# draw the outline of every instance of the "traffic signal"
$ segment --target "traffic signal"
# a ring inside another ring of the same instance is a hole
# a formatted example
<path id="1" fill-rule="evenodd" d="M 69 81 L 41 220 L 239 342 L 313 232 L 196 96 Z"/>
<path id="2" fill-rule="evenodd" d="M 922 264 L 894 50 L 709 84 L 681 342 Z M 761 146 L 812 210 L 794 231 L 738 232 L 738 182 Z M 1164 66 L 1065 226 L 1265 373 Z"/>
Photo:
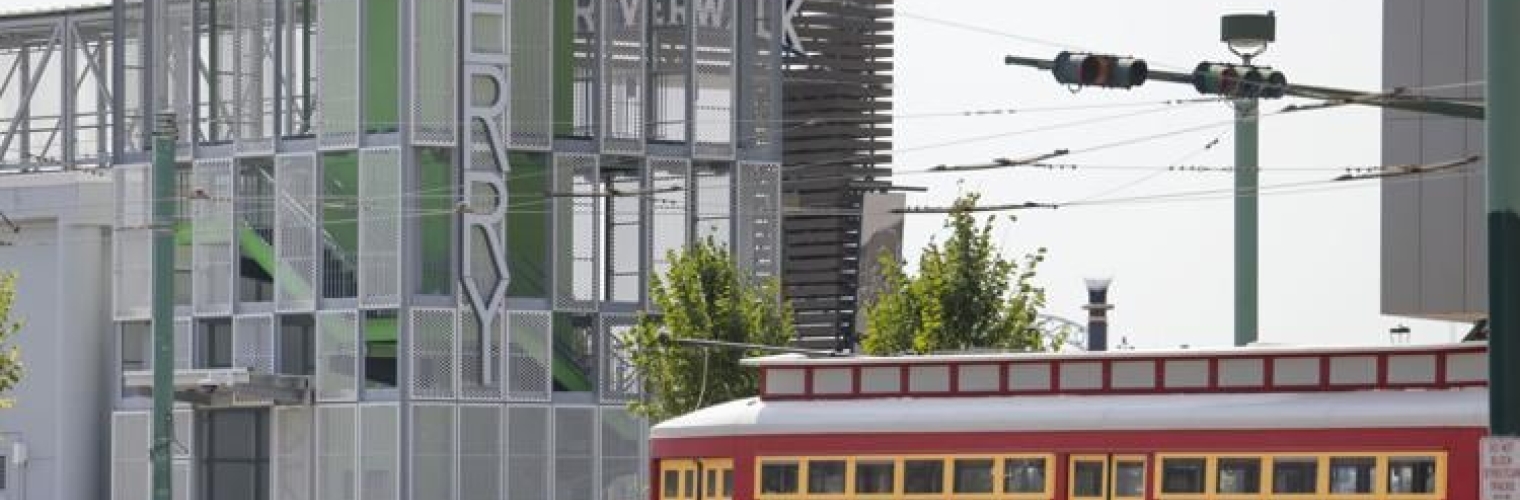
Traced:
<path id="1" fill-rule="evenodd" d="M 1058 82 L 1070 85 L 1107 87 L 1112 88 L 1128 88 L 1144 84 L 1148 74 L 1148 67 L 1144 60 L 1128 57 L 1098 54 L 1076 53 L 1063 51 L 1056 57 L 1052 71 Z"/>
<path id="2" fill-rule="evenodd" d="M 1281 98 L 1285 93 L 1287 82 L 1284 73 L 1268 67 L 1204 62 L 1197 65 L 1192 75 L 1194 87 L 1200 93 L 1239 98 L 1266 98 L 1270 99 Z"/>

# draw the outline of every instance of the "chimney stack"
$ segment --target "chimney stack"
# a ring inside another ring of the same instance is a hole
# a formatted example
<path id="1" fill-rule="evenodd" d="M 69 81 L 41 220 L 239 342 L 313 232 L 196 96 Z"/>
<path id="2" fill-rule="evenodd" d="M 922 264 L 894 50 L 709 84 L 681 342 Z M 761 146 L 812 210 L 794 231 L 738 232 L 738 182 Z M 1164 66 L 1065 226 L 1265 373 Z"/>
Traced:
<path id="1" fill-rule="evenodd" d="M 1090 303 L 1082 307 L 1088 311 L 1087 344 L 1087 351 L 1104 351 L 1108 350 L 1107 341 L 1108 326 L 1107 312 L 1114 307 L 1108 303 L 1108 291 L 1112 281 L 1111 277 L 1100 279 L 1085 279 Z"/>

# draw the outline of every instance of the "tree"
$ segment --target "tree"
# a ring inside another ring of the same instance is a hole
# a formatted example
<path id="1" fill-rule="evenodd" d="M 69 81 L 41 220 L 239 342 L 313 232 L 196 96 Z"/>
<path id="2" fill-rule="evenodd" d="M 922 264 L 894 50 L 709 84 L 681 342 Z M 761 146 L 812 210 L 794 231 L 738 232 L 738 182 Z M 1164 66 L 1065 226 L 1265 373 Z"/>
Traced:
<path id="1" fill-rule="evenodd" d="M 22 378 L 24 371 L 19 349 L 13 345 L 9 345 L 8 340 L 22 328 L 22 322 L 10 320 L 10 315 L 15 297 L 15 289 L 16 275 L 12 273 L 0 273 L 0 346 L 9 346 L 0 348 L 0 395 L 7 394 Z M 0 399 L 0 408 L 9 407 L 13 402 L 8 398 Z"/>
<path id="2" fill-rule="evenodd" d="M 659 313 L 642 315 L 632 334 L 632 367 L 644 383 L 646 398 L 629 406 L 631 410 L 654 421 L 664 420 L 699 408 L 707 404 L 754 396 L 758 390 L 758 375 L 756 370 L 739 366 L 741 358 L 767 354 L 761 351 L 691 347 L 676 344 L 666 339 L 693 338 L 775 346 L 786 345 L 794 336 L 792 309 L 780 297 L 777 280 L 757 281 L 741 272 L 727 249 L 708 239 L 669 254 L 670 268 L 663 276 L 652 276 L 650 300 Z"/>
<path id="3" fill-rule="evenodd" d="M 945 226 L 951 233 L 942 246 L 932 240 L 920 257 L 917 276 L 908 275 L 899 261 L 890 255 L 880 256 L 885 288 L 867 308 L 867 330 L 862 342 L 862 349 L 868 354 L 885 355 L 985 348 L 1021 351 L 1037 351 L 1049 348 L 1036 325 L 1039 311 L 1046 305 L 1046 292 L 1034 282 L 1038 265 L 1045 260 L 1046 248 L 1041 248 L 1018 261 L 1002 257 L 992 237 L 996 216 L 991 216 L 979 223 L 973 213 L 980 195 L 970 192 L 956 199 Z"/>

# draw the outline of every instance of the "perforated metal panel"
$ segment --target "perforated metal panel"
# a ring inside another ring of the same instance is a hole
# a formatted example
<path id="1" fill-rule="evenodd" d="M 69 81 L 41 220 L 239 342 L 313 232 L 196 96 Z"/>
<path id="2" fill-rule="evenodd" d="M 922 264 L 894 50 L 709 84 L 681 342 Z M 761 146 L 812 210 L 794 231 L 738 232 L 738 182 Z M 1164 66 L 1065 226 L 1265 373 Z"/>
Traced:
<path id="1" fill-rule="evenodd" d="M 115 320 L 147 319 L 151 312 L 151 294 L 143 292 L 151 289 L 152 268 L 151 249 L 152 232 L 150 226 L 152 221 L 150 172 L 147 165 L 125 165 L 113 167 L 115 199 L 114 222 L 115 230 L 111 237 L 113 256 L 113 308 Z"/>
<path id="2" fill-rule="evenodd" d="M 274 150 L 273 131 L 274 78 L 273 71 L 274 39 L 274 0 L 240 0 L 233 5 L 235 19 L 233 52 L 235 56 L 235 84 L 232 90 L 235 121 L 233 128 L 237 150 L 242 153 L 270 153 Z"/>
<path id="3" fill-rule="evenodd" d="M 316 337 L 315 342 L 316 360 L 315 373 L 316 397 L 318 401 L 354 401 L 357 396 L 357 379 L 359 354 L 358 347 L 358 323 L 359 315 L 357 311 L 321 311 L 316 314 Z"/>
<path id="4" fill-rule="evenodd" d="M 554 200 L 554 261 L 555 308 L 562 310 L 593 310 L 601 285 L 600 268 L 601 197 L 589 196 L 600 191 L 597 186 L 599 180 L 596 156 L 575 154 L 555 154 L 554 159 L 554 192 L 559 195 Z"/>
<path id="5" fill-rule="evenodd" d="M 466 399 L 499 399 L 503 396 L 501 375 L 502 351 L 502 336 L 505 328 L 500 324 L 502 315 L 495 315 L 483 330 L 475 315 L 469 308 L 461 308 L 459 327 L 460 397 Z M 482 339 L 486 343 L 485 350 L 481 348 Z M 487 374 L 495 375 L 486 379 Z"/>
<path id="6" fill-rule="evenodd" d="M 317 216 L 319 212 L 317 164 L 315 154 L 301 153 L 276 156 L 275 176 L 276 182 L 275 199 L 275 250 L 277 265 L 275 272 L 275 300 L 277 310 L 283 312 L 302 312 L 314 309 L 316 284 L 319 278 L 319 249 L 317 231 L 319 226 Z"/>
<path id="7" fill-rule="evenodd" d="M 554 499 L 580 499 L 595 500 L 598 482 L 596 471 L 598 464 L 595 458 L 597 426 L 597 410 L 593 407 L 579 407 L 555 406 L 554 411 Z"/>
<path id="8" fill-rule="evenodd" d="M 356 437 L 359 427 L 357 406 L 352 405 L 316 406 L 317 433 L 316 438 L 316 466 L 317 500 L 360 500 L 357 490 L 358 457 Z"/>
<path id="9" fill-rule="evenodd" d="M 194 292 L 192 302 L 196 313 L 206 315 L 227 315 L 232 313 L 234 274 L 235 239 L 238 233 L 234 221 L 233 198 L 233 164 L 231 159 L 198 160 L 193 164 L 190 189 L 192 250 L 192 279 Z"/>
<path id="10" fill-rule="evenodd" d="M 509 3 L 511 10 L 510 45 L 509 49 L 512 71 L 509 112 L 511 116 L 510 137 L 509 143 L 513 148 L 548 150 L 551 146 L 553 127 L 553 81 L 554 75 L 553 0 L 517 0 Z"/>
<path id="11" fill-rule="evenodd" d="M 149 452 L 149 445 L 151 438 L 150 418 L 147 412 L 114 412 L 111 421 L 111 456 L 110 487 L 112 500 L 149 500 L 151 491 L 151 468 Z"/>
<path id="12" fill-rule="evenodd" d="M 644 492 L 646 485 L 646 475 L 641 450 L 646 434 L 647 424 L 620 406 L 605 406 L 601 408 L 600 447 L 601 500 L 641 500 L 648 497 Z"/>
<path id="13" fill-rule="evenodd" d="M 738 127 L 735 141 L 754 158 L 779 158 L 780 127 L 781 61 L 781 44 L 776 37 L 783 32 L 781 21 L 786 2 L 738 2 L 741 19 L 738 25 L 739 47 L 737 60 L 740 71 Z"/>
<path id="14" fill-rule="evenodd" d="M 176 369 L 188 369 L 193 367 L 194 351 L 195 346 L 192 321 L 188 318 L 179 318 L 174 321 L 174 356 Z"/>
<path id="15" fill-rule="evenodd" d="M 508 397 L 518 400 L 547 400 L 551 394 L 552 380 L 550 376 L 552 359 L 551 314 L 547 311 L 508 311 L 506 325 L 508 342 L 507 377 Z"/>
<path id="16" fill-rule="evenodd" d="M 554 499 L 550 486 L 550 462 L 552 457 L 550 448 L 551 426 L 548 409 L 543 407 L 516 405 L 509 405 L 507 409 L 507 486 L 509 499 Z"/>
<path id="17" fill-rule="evenodd" d="M 716 162 L 706 162 L 693 165 L 693 181 L 696 187 L 692 194 L 694 198 L 695 223 L 694 234 L 695 239 L 710 238 L 719 244 L 732 248 L 732 217 L 733 181 L 732 164 Z"/>
<path id="18" fill-rule="evenodd" d="M 603 240 L 600 260 L 605 263 L 606 284 L 602 299 L 611 302 L 640 303 L 644 300 L 645 277 L 643 256 L 646 222 L 643 216 L 645 196 L 613 196 L 606 199 L 606 229 L 601 236 Z M 603 183 L 608 188 L 624 193 L 637 192 L 643 189 L 645 180 L 642 169 L 625 167 L 614 170 L 605 167 L 602 172 Z"/>
<path id="19" fill-rule="evenodd" d="M 734 107 L 736 95 L 734 54 L 736 1 L 710 0 L 691 0 L 693 4 L 693 23 L 695 46 L 693 53 L 694 110 L 693 114 L 694 156 L 700 158 L 727 159 L 733 157 Z"/>
<path id="20" fill-rule="evenodd" d="M 779 275 L 781 254 L 781 217 L 780 208 L 781 184 L 780 165 L 775 163 L 740 163 L 738 170 L 738 188 L 736 204 L 739 212 L 735 220 L 735 237 L 738 262 L 755 275 L 761 277 L 774 277 Z"/>
<path id="21" fill-rule="evenodd" d="M 455 309 L 429 309 L 415 308 L 410 311 L 409 325 L 411 334 L 408 349 L 408 357 L 410 361 L 410 385 L 413 399 L 446 399 L 455 397 L 455 390 L 458 367 L 456 361 L 456 333 L 457 321 Z"/>
<path id="22" fill-rule="evenodd" d="M 456 472 L 455 461 L 458 438 L 456 434 L 456 407 L 452 405 L 437 405 L 417 404 L 412 407 L 411 435 L 411 499 L 450 499 L 454 497 Z"/>
<path id="23" fill-rule="evenodd" d="M 359 439 L 360 495 L 363 500 L 396 500 L 400 495 L 399 482 L 400 465 L 399 446 L 401 435 L 399 431 L 399 407 L 395 404 L 368 404 L 360 407 Z"/>
<path id="24" fill-rule="evenodd" d="M 459 500 L 499 500 L 504 485 L 502 474 L 504 447 L 503 406 L 459 406 L 459 457 L 458 461 L 459 491 Z"/>
<path id="25" fill-rule="evenodd" d="M 402 221 L 402 172 L 399 148 L 367 148 L 359 151 L 359 246 L 358 250 L 359 268 L 358 281 L 360 302 L 363 307 L 395 307 L 399 305 L 401 268 L 400 248 Z"/>
<path id="26" fill-rule="evenodd" d="M 645 57 L 645 22 L 648 1 L 602 0 L 602 93 L 603 109 L 601 141 L 602 152 L 639 154 L 644 150 L 645 109 L 644 70 L 647 64 Z"/>
<path id="27" fill-rule="evenodd" d="M 322 0 L 317 10 L 319 30 L 317 43 L 318 59 L 313 68 L 318 84 L 317 99 L 317 129 L 320 145 L 325 148 L 353 148 L 358 146 L 359 124 L 360 53 L 359 49 L 360 17 L 359 0 Z"/>
<path id="28" fill-rule="evenodd" d="M 637 398 L 641 393 L 641 382 L 632 366 L 632 331 L 636 321 L 635 316 L 603 314 L 600 318 L 601 345 L 608 347 L 602 350 L 602 367 L 599 371 L 601 399 L 605 402 L 626 402 Z"/>
<path id="29" fill-rule="evenodd" d="M 312 500 L 312 480 L 311 459 L 313 448 L 313 408 L 302 406 L 280 406 L 272 409 L 273 419 L 273 441 L 271 491 L 273 500 Z"/>
<path id="30" fill-rule="evenodd" d="M 689 238 L 690 214 L 688 208 L 688 198 L 690 194 L 690 160 L 674 158 L 658 158 L 650 157 L 648 161 L 647 173 L 651 190 L 657 193 L 650 197 L 650 214 L 648 218 L 652 227 L 648 233 L 649 237 L 647 254 L 649 255 L 651 275 L 663 277 L 668 270 L 670 252 L 679 250 L 687 244 Z"/>
<path id="31" fill-rule="evenodd" d="M 233 338 L 233 367 L 246 367 L 255 372 L 274 373 L 275 352 L 274 317 L 266 314 L 257 315 L 240 315 L 234 319 L 232 332 Z"/>
<path id="32" fill-rule="evenodd" d="M 455 0 L 429 0 L 424 2 L 412 2 L 413 10 L 410 17 L 413 23 L 412 56 L 412 82 L 413 96 L 411 113 L 414 145 L 454 146 L 457 127 L 455 88 L 459 68 L 457 62 L 456 47 L 458 6 Z"/>

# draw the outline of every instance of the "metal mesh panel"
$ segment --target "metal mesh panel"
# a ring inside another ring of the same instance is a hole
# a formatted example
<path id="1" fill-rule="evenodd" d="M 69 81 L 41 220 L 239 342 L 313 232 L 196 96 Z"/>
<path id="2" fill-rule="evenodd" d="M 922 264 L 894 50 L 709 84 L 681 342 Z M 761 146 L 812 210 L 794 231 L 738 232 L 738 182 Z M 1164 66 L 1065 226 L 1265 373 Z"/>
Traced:
<path id="1" fill-rule="evenodd" d="M 316 396 L 319 401 L 351 401 L 357 398 L 358 344 L 358 326 L 359 314 L 355 311 L 321 311 L 316 314 L 316 337 L 315 341 L 316 361 Z"/>
<path id="2" fill-rule="evenodd" d="M 552 387 L 550 375 L 551 363 L 551 314 L 547 311 L 508 311 L 506 324 L 508 343 L 507 378 L 508 394 L 510 398 L 524 400 L 548 400 Z"/>
<path id="3" fill-rule="evenodd" d="M 275 249 L 277 265 L 275 271 L 275 298 L 277 311 L 311 311 L 315 306 L 315 292 L 319 277 L 318 260 L 317 218 L 318 210 L 316 157 L 312 153 L 282 155 L 276 156 Z"/>
<path id="4" fill-rule="evenodd" d="M 400 246 L 402 222 L 402 184 L 400 150 L 396 148 L 361 149 L 359 160 L 359 273 L 358 279 L 360 302 L 364 307 L 397 307 L 400 299 Z"/>
<path id="5" fill-rule="evenodd" d="M 740 213 L 735 219 L 736 233 L 735 237 L 738 262 L 758 277 L 773 277 L 778 275 L 780 270 L 781 229 L 780 202 L 780 165 L 773 163 L 741 163 L 738 170 L 738 194 L 737 207 Z"/>
<path id="6" fill-rule="evenodd" d="M 362 471 L 360 478 L 360 498 L 367 500 L 387 500 L 399 498 L 399 439 L 399 408 L 396 404 L 362 405 L 360 412 L 359 466 Z"/>
<path id="7" fill-rule="evenodd" d="M 192 280 L 194 309 L 197 314 L 216 315 L 229 315 L 232 311 L 235 248 L 233 242 L 235 237 L 233 197 L 233 165 L 230 159 L 197 160 L 193 165 L 191 187 Z"/>
<path id="8" fill-rule="evenodd" d="M 602 0 L 603 110 L 602 151 L 612 153 L 641 153 L 644 149 L 644 69 L 646 65 L 644 45 L 644 34 L 646 1 L 630 2 L 620 0 Z"/>
<path id="9" fill-rule="evenodd" d="M 549 412 L 546 407 L 508 406 L 507 486 L 509 499 L 551 499 L 550 480 L 550 427 Z"/>
<path id="10" fill-rule="evenodd" d="M 455 309 L 411 309 L 410 314 L 410 334 L 409 354 L 412 397 L 422 399 L 454 398 L 455 394 L 455 384 L 457 369 L 455 353 L 456 343 L 456 323 Z"/>
<path id="11" fill-rule="evenodd" d="M 312 409 L 308 407 L 277 407 L 272 410 L 273 416 L 272 492 L 271 499 L 276 500 L 311 500 L 312 474 L 310 461 L 313 432 Z"/>
<path id="12" fill-rule="evenodd" d="M 194 434 L 195 424 L 194 425 L 195 415 L 193 411 L 185 409 L 176 409 L 172 411 L 173 425 L 173 434 L 172 438 L 174 442 L 171 453 L 171 458 L 175 460 L 189 460 L 193 458 L 193 450 L 195 450 Z"/>
<path id="13" fill-rule="evenodd" d="M 503 444 L 502 433 L 504 428 L 502 424 L 503 406 L 460 406 L 459 411 L 459 478 L 459 500 L 498 500 L 502 489 Z"/>
<path id="14" fill-rule="evenodd" d="M 193 367 L 194 353 L 194 338 L 192 321 L 188 318 L 174 320 L 174 363 L 176 369 L 189 369 Z"/>
<path id="15" fill-rule="evenodd" d="M 512 71 L 509 108 L 511 117 L 510 145 L 514 148 L 548 150 L 551 144 L 553 127 L 553 58 L 555 51 L 553 44 L 553 16 L 554 0 L 517 0 L 510 3 L 510 64 Z"/>
<path id="16" fill-rule="evenodd" d="M 641 500 L 647 497 L 643 492 L 645 485 L 645 476 L 641 451 L 646 425 L 643 420 L 634 416 L 622 407 L 601 407 L 600 447 L 601 465 L 601 500 Z"/>
<path id="17" fill-rule="evenodd" d="M 359 112 L 359 59 L 359 0 L 321 0 L 318 15 L 318 62 L 314 67 L 318 84 L 317 105 L 319 142 L 323 148 L 352 148 L 358 146 Z"/>
<path id="18" fill-rule="evenodd" d="M 455 407 L 450 405 L 427 405 L 417 404 L 412 409 L 411 436 L 412 442 L 411 455 L 411 499 L 451 499 L 455 490 L 455 458 L 457 438 L 455 431 Z"/>
<path id="19" fill-rule="evenodd" d="M 151 288 L 152 267 L 151 250 L 152 232 L 150 226 L 152 222 L 150 171 L 146 165 L 126 165 L 113 168 L 115 199 L 115 233 L 111 239 L 113 243 L 113 305 L 114 317 L 119 320 L 147 319 L 151 312 L 151 293 L 143 293 Z"/>
<path id="20" fill-rule="evenodd" d="M 647 16 L 649 21 L 648 68 L 649 102 L 651 122 L 647 132 L 650 140 L 684 142 L 688 139 L 691 65 L 691 43 L 690 2 L 673 2 L 650 2 L 649 6 L 659 8 Z"/>
<path id="21" fill-rule="evenodd" d="M 649 221 L 652 226 L 649 232 L 648 253 L 651 264 L 650 274 L 654 276 L 663 276 L 669 269 L 669 253 L 681 249 L 688 241 L 689 212 L 688 208 L 690 160 L 662 158 L 648 158 L 649 186 L 656 193 L 651 198 Z"/>
<path id="22" fill-rule="evenodd" d="M 696 187 L 694 197 L 696 226 L 694 234 L 696 238 L 710 238 L 722 245 L 731 246 L 732 184 L 732 165 L 727 163 L 707 162 L 694 165 L 693 176 Z"/>
<path id="23" fill-rule="evenodd" d="M 607 347 L 601 350 L 603 367 L 599 370 L 602 379 L 600 383 L 600 393 L 604 402 L 624 402 L 636 399 L 641 392 L 641 382 L 634 371 L 632 363 L 632 331 L 637 319 L 633 316 L 607 315 L 603 314 L 600 318 L 602 340 L 599 344 Z"/>
<path id="24" fill-rule="evenodd" d="M 356 490 L 358 463 L 356 436 L 358 429 L 357 407 L 352 405 L 318 406 L 316 412 L 317 430 L 316 471 L 317 493 L 316 498 L 323 500 L 360 500 Z"/>
<path id="25" fill-rule="evenodd" d="M 734 29 L 734 14 L 738 2 L 718 0 L 693 0 L 695 38 L 693 76 L 695 94 L 693 100 L 695 105 L 693 133 L 695 140 L 694 157 L 725 159 L 733 157 L 733 111 L 735 98 Z"/>
<path id="26" fill-rule="evenodd" d="M 458 34 L 456 20 L 458 8 L 455 0 L 431 0 L 424 2 L 414 2 L 412 58 L 413 98 L 412 105 L 413 143 L 423 145 L 451 146 L 455 143 L 456 120 L 455 78 L 459 72 L 456 61 L 455 39 Z"/>
<path id="27" fill-rule="evenodd" d="M 740 38 L 739 67 L 741 72 L 738 123 L 736 140 L 741 148 L 751 151 L 762 158 L 774 158 L 779 156 L 780 129 L 777 125 L 780 109 L 780 44 L 775 38 L 781 31 L 780 19 L 785 2 L 759 2 L 739 2 L 741 19 L 738 25 Z"/>
<path id="28" fill-rule="evenodd" d="M 555 198 L 554 204 L 555 270 L 554 282 L 556 290 L 555 309 L 592 310 L 601 284 L 600 276 L 599 247 L 601 219 L 601 198 L 589 195 L 598 192 L 597 156 L 570 154 L 556 154 L 554 158 L 554 193 L 562 195 Z"/>
<path id="29" fill-rule="evenodd" d="M 235 4 L 236 23 L 234 37 L 234 51 L 236 59 L 234 97 L 234 131 L 238 151 L 246 153 L 272 153 L 274 146 L 273 138 L 274 76 L 273 65 L 274 43 L 274 0 L 241 0 Z"/>
<path id="30" fill-rule="evenodd" d="M 175 500 L 189 500 L 193 498 L 193 463 L 186 461 L 179 461 L 177 460 L 171 463 L 171 472 L 172 498 Z"/>
<path id="31" fill-rule="evenodd" d="M 274 373 L 274 318 L 270 315 L 242 315 L 236 317 L 233 323 L 233 367 L 246 367 L 255 372 Z"/>
<path id="32" fill-rule="evenodd" d="M 149 500 L 151 491 L 151 469 L 149 453 L 149 445 L 151 438 L 150 418 L 147 412 L 116 412 L 112 414 L 111 429 L 111 444 L 112 454 L 110 484 L 112 500 Z"/>
<path id="33" fill-rule="evenodd" d="M 642 253 L 645 221 L 642 216 L 645 196 L 612 196 L 605 200 L 607 216 L 603 218 L 607 226 L 603 234 L 600 261 L 605 263 L 606 290 L 603 299 L 612 302 L 639 303 L 643 300 L 644 282 L 643 257 Z M 644 175 L 635 165 L 635 168 L 603 169 L 602 173 L 605 189 L 628 193 L 643 189 Z"/>
<path id="34" fill-rule="evenodd" d="M 559 406 L 554 409 L 554 497 L 560 499 L 595 499 L 596 481 L 596 462 L 595 458 L 597 422 L 597 410 L 591 407 L 571 407 Z"/>
<path id="35" fill-rule="evenodd" d="M 494 315 L 483 330 L 473 311 L 468 308 L 461 308 L 459 325 L 460 341 L 460 397 L 470 399 L 500 399 L 502 395 L 501 372 L 503 327 L 500 325 L 501 315 Z M 486 343 L 487 349 L 481 350 L 482 338 Z"/>

